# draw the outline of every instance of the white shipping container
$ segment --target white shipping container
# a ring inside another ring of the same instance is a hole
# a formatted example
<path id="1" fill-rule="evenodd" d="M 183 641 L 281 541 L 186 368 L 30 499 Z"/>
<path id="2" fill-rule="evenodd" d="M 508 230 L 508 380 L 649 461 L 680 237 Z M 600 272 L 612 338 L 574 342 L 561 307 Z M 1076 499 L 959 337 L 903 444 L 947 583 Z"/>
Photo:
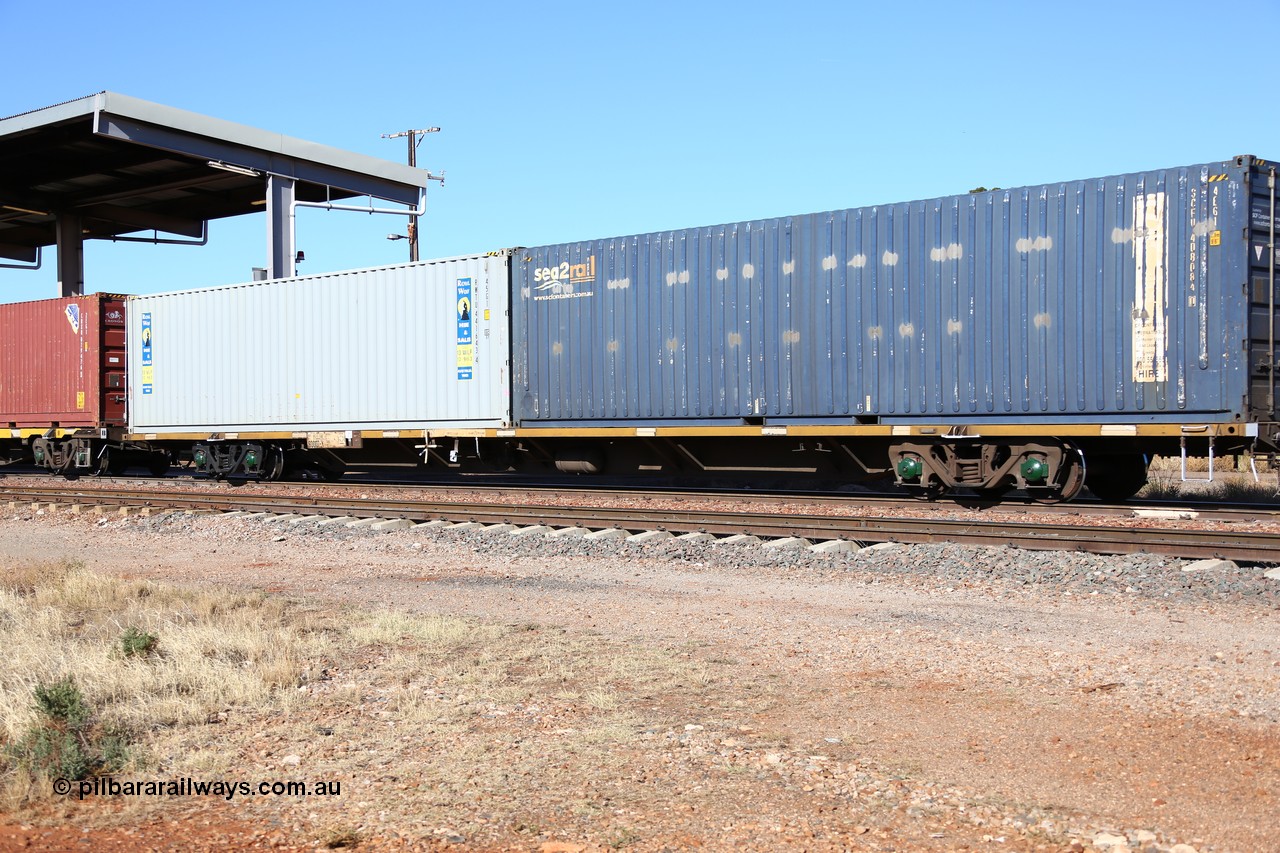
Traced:
<path id="1" fill-rule="evenodd" d="M 428 429 L 503 427 L 510 423 L 509 349 L 508 339 L 509 252 L 489 254 L 130 298 L 128 307 L 129 423 L 133 433 L 209 433 L 295 430 Z"/>

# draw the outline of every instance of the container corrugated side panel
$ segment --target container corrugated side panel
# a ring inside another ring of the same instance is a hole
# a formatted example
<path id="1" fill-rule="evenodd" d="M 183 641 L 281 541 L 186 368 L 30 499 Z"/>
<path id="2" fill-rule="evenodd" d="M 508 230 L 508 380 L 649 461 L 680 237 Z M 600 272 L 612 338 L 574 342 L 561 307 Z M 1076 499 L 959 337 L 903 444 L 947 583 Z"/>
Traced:
<path id="1" fill-rule="evenodd" d="M 37 428 L 56 424 L 63 427 L 94 427 L 99 425 L 102 398 L 101 333 L 102 294 L 0 305 L 0 427 Z"/>
<path id="2" fill-rule="evenodd" d="M 988 421 L 1176 421 L 1240 415 L 1246 373 L 1240 354 L 1244 310 L 1236 278 L 1242 273 L 1247 200 L 1241 168 L 1221 163 L 921 201 L 528 249 L 514 262 L 514 399 L 520 421 L 631 422 L 879 418 L 964 423 Z"/>
<path id="3" fill-rule="evenodd" d="M 277 280 L 131 299 L 129 325 L 130 429 L 137 433 L 271 430 L 424 429 L 503 426 L 510 422 L 507 336 L 508 256 L 500 254 Z M 468 372 L 460 349 L 460 282 L 470 282 L 469 316 L 475 353 Z M 141 337 L 144 322 L 152 334 L 151 363 L 145 365 Z"/>

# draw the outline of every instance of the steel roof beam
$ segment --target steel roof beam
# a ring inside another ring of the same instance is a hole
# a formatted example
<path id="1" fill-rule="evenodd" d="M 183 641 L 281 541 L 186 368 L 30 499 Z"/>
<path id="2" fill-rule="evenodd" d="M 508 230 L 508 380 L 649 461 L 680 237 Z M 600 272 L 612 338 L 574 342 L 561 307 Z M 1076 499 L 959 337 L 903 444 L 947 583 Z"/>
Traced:
<path id="1" fill-rule="evenodd" d="M 412 206 L 418 205 L 421 191 L 420 187 L 294 157 L 227 141 L 197 136 L 103 112 L 99 114 L 94 133 L 112 138 L 152 147 L 182 155 L 244 167 L 266 174 L 272 174 L 386 200 Z"/>
<path id="2" fill-rule="evenodd" d="M 84 218 L 101 220 L 142 230 L 154 230 L 196 238 L 201 237 L 204 232 L 204 220 L 195 220 L 148 211 L 107 204 L 99 204 L 80 208 L 79 211 Z"/>
<path id="3" fill-rule="evenodd" d="M 0 184 L 0 221 L 26 218 L 39 215 L 54 216 L 61 212 L 75 212 L 85 217 L 136 226 L 141 229 L 157 229 L 188 236 L 199 236 L 202 232 L 201 220 L 110 204 L 111 200 L 137 198 L 139 188 L 102 194 L 87 195 L 77 198 L 62 195 L 17 191 Z M 218 174 L 208 175 L 202 170 L 194 175 L 189 170 L 188 177 L 161 185 L 145 185 L 147 192 L 152 192 L 193 187 L 219 180 Z"/>
<path id="4" fill-rule="evenodd" d="M 17 190 L 0 183 L 0 213 L 16 213 L 20 216 L 27 216 L 45 214 L 51 214 L 53 210 L 62 204 L 54 201 L 53 197 L 29 191 Z"/>
<path id="5" fill-rule="evenodd" d="M 59 143 L 51 142 L 47 148 L 18 152 L 9 157 L 0 157 L 0 168 L 7 172 L 20 172 L 33 184 L 44 185 L 75 182 L 101 175 L 132 179 L 138 177 L 136 168 L 156 163 L 157 159 L 156 151 L 143 147 L 133 147 L 93 140 L 86 135 L 79 145 L 81 149 L 73 153 L 59 149 L 49 150 Z M 178 167 L 190 166 L 188 162 L 173 157 L 172 163 Z M 92 158 L 92 171 L 86 171 L 86 163 Z M 11 144 L 0 149 L 14 149 Z"/>
<path id="6" fill-rule="evenodd" d="M 118 184 L 108 193 L 85 196 L 74 201 L 73 206 L 83 206 L 104 203 L 109 203 L 119 200 L 134 199 L 161 192 L 198 188 L 208 185 L 226 181 L 228 176 L 224 174 L 205 174 L 203 170 L 185 172 L 182 177 L 160 184 L 145 183 L 141 182 L 127 189 L 120 190 Z"/>
<path id="7" fill-rule="evenodd" d="M 37 248 L 0 243 L 0 257 L 18 261 L 33 263 L 37 260 L 38 252 Z"/>

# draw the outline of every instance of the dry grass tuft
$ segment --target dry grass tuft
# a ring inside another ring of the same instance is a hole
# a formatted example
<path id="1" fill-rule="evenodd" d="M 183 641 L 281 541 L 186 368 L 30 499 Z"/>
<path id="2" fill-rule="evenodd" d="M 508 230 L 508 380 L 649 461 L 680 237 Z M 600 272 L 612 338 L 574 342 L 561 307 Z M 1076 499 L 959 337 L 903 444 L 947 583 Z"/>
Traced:
<path id="1" fill-rule="evenodd" d="M 1147 483 L 1134 497 L 1143 500 L 1168 501 L 1176 500 L 1183 496 L 1182 482 L 1175 480 L 1151 478 Z"/>
<path id="2" fill-rule="evenodd" d="M 360 644 L 412 645 L 429 649 L 454 649 L 461 646 L 484 643 L 501 635 L 504 629 L 451 617 L 435 616 L 415 616 L 405 613 L 386 611 L 360 615 L 345 632 L 351 639 Z"/>
<path id="3" fill-rule="evenodd" d="M 1242 481 L 1243 480 L 1227 480 L 1213 484 L 1209 491 L 1213 498 L 1224 502 L 1247 503 L 1275 503 L 1280 502 L 1280 491 L 1275 483 Z"/>
<path id="4" fill-rule="evenodd" d="M 1152 478 L 1136 496 L 1138 499 L 1171 501 L 1180 500 L 1231 503 L 1254 503 L 1267 504 L 1280 503 L 1280 489 L 1274 481 L 1268 483 L 1269 477 L 1260 482 L 1233 476 L 1228 479 L 1217 479 L 1215 474 L 1215 481 L 1207 483 L 1184 482 L 1177 478 Z"/>
<path id="5" fill-rule="evenodd" d="M 315 639 L 290 624 L 288 604 L 262 595 L 182 590 L 141 581 L 100 577 L 73 565 L 56 565 L 0 569 L 0 741 L 15 742 L 38 720 L 33 698 L 36 687 L 72 677 L 100 723 L 129 732 L 203 723 L 213 711 L 237 706 L 259 706 L 271 703 L 278 687 L 296 685 L 304 656 L 314 653 Z M 146 655 L 125 652 L 140 635 L 157 638 Z"/>
<path id="6" fill-rule="evenodd" d="M 1257 464 L 1259 478 L 1256 482 L 1247 457 L 1223 457 L 1215 459 L 1213 482 L 1181 481 L 1182 463 L 1178 456 L 1153 458 L 1149 467 L 1149 483 L 1135 496 L 1140 499 L 1173 501 L 1178 500 L 1236 503 L 1280 503 L 1280 480 L 1274 470 L 1266 469 L 1261 460 Z M 1208 476 L 1208 457 L 1188 457 L 1186 463 L 1187 477 L 1202 479 Z"/>
<path id="7" fill-rule="evenodd" d="M 637 723 L 622 696 L 639 692 L 655 696 L 677 691 L 696 692 L 708 683 L 701 668 L 672 654 L 638 648 L 607 637 L 574 637 L 559 629 L 500 626 L 451 617 L 378 614 L 355 619 L 347 637 L 363 648 L 378 647 L 387 654 L 380 664 L 381 695 L 389 709 L 409 723 L 431 727 L 437 733 L 455 728 L 461 733 L 474 718 L 553 709 L 572 718 L 580 731 L 600 727 L 614 733 Z"/>
<path id="8" fill-rule="evenodd" d="M 320 840 L 320 846 L 326 849 L 332 849 L 355 848 L 360 844 L 363 838 L 361 834 L 356 828 L 344 826 L 331 827 L 323 833 Z"/>
<path id="9" fill-rule="evenodd" d="M 708 669 L 680 650 L 648 649 L 618 637 L 574 634 L 558 628 L 504 625 L 446 616 L 311 610 L 287 599 L 213 589 L 183 589 L 145 581 L 97 576 L 77 566 L 0 567 L 0 807 L 11 812 L 50 796 L 49 781 L 28 763 L 4 758 L 4 746 L 18 744 L 38 721 L 35 688 L 72 678 L 88 706 L 93 731 L 126 732 L 130 740 L 124 772 L 203 776 L 280 773 L 279 756 L 291 751 L 307 756 L 309 772 L 321 778 L 361 779 L 369 773 L 369 755 L 378 755 L 380 766 L 412 767 L 420 788 L 437 792 L 431 820 L 446 821 L 450 803 L 468 791 L 505 791 L 516 778 L 540 787 L 568 772 L 566 762 L 586 762 L 597 772 L 610 773 L 656 724 L 658 708 L 674 695 L 695 701 L 711 681 Z M 331 849 L 361 845 L 369 813 L 350 823 L 342 802 L 308 802 L 317 812 L 317 843 Z M 127 809 L 132 818 L 162 805 L 136 800 Z M 494 761 L 495 743 L 503 744 L 502 760 Z"/>

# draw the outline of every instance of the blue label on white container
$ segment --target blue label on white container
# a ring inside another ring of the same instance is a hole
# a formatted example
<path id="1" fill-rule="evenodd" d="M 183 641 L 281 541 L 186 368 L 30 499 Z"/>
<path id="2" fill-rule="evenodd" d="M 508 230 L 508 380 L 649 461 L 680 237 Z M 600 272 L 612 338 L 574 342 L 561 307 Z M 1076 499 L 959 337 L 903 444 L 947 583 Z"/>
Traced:
<path id="1" fill-rule="evenodd" d="M 150 312 L 143 312 L 141 319 L 141 362 L 143 367 L 141 379 L 142 395 L 149 395 L 153 394 L 153 366 L 152 345 L 153 341 L 152 316 Z"/>
<path id="2" fill-rule="evenodd" d="M 469 380 L 473 379 L 474 355 L 474 345 L 472 333 L 472 316 L 473 312 L 472 291 L 472 278 L 457 278 L 456 286 L 457 337 L 456 346 L 456 358 L 457 380 Z"/>

